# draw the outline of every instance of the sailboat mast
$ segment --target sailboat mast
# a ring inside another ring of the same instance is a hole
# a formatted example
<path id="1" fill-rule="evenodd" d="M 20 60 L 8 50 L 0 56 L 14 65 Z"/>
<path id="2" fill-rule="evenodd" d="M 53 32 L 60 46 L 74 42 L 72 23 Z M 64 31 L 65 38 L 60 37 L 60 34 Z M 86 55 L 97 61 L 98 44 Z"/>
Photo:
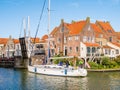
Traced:
<path id="1" fill-rule="evenodd" d="M 28 15 L 28 58 L 30 58 L 30 52 L 31 54 L 30 49 L 30 17 Z"/>
<path id="2" fill-rule="evenodd" d="M 28 36 L 30 39 L 30 17 L 28 15 Z"/>
<path id="3" fill-rule="evenodd" d="M 47 59 L 49 59 L 50 55 L 49 57 L 50 49 L 50 37 L 49 33 L 50 29 L 50 0 L 48 0 L 48 53 L 47 57 L 48 55 Z"/>

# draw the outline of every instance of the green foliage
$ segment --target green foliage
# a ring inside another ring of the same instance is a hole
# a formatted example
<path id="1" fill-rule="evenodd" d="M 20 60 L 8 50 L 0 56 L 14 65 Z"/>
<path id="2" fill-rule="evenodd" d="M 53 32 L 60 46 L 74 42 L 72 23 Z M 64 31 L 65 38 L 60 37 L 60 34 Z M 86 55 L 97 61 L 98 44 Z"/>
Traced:
<path id="1" fill-rule="evenodd" d="M 98 65 L 98 69 L 103 69 L 103 65 L 99 64 Z"/>
<path id="2" fill-rule="evenodd" d="M 91 69 L 97 69 L 98 68 L 98 64 L 94 62 L 88 62 L 91 67 Z"/>
<path id="3" fill-rule="evenodd" d="M 103 57 L 102 60 L 102 65 L 108 66 L 109 64 L 110 66 L 110 61 L 109 57 Z"/>
<path id="4" fill-rule="evenodd" d="M 73 66 L 73 62 L 71 61 L 69 61 L 70 66 Z"/>
<path id="5" fill-rule="evenodd" d="M 76 62 L 76 66 L 80 66 L 80 65 L 84 64 L 84 60 L 80 59 L 77 59 Z"/>
<path id="6" fill-rule="evenodd" d="M 59 62 L 59 60 L 53 60 L 54 65 L 55 64 L 58 64 Z"/>
<path id="7" fill-rule="evenodd" d="M 117 66 L 118 64 L 114 61 L 113 60 L 111 61 L 110 62 L 109 68 L 113 68 Z"/>
<path id="8" fill-rule="evenodd" d="M 119 66 L 120 64 L 120 57 L 117 57 L 115 60 L 115 61 Z"/>

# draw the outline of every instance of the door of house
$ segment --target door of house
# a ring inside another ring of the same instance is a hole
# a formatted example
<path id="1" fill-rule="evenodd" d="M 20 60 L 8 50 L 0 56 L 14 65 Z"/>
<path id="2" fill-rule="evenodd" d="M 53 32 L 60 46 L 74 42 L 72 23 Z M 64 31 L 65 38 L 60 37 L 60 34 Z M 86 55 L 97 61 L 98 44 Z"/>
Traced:
<path id="1" fill-rule="evenodd" d="M 67 56 L 67 47 L 65 47 L 65 56 Z"/>

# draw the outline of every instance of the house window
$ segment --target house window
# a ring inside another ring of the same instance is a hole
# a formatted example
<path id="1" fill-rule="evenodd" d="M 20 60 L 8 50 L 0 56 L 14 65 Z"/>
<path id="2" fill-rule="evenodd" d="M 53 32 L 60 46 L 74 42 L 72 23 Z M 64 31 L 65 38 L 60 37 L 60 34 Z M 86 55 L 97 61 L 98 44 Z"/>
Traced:
<path id="1" fill-rule="evenodd" d="M 86 42 L 87 40 L 87 36 L 83 36 L 83 42 Z"/>
<path id="2" fill-rule="evenodd" d="M 117 48 L 116 50 L 116 54 L 119 54 L 119 50 Z"/>
<path id="3" fill-rule="evenodd" d="M 64 38 L 64 43 L 66 43 L 67 42 L 67 38 L 65 36 Z"/>
<path id="4" fill-rule="evenodd" d="M 19 50 L 19 45 L 17 45 L 17 49 Z"/>
<path id="5" fill-rule="evenodd" d="M 68 37 L 68 40 L 71 40 L 71 37 Z"/>
<path id="6" fill-rule="evenodd" d="M 112 31 L 110 30 L 107 31 L 110 33 L 112 33 Z"/>
<path id="7" fill-rule="evenodd" d="M 106 48 L 105 50 L 105 54 L 108 54 L 108 52 Z"/>
<path id="8" fill-rule="evenodd" d="M 95 47 L 92 47 L 92 53 L 95 53 Z"/>
<path id="9" fill-rule="evenodd" d="M 90 38 L 89 36 L 87 41 L 90 42 L 91 42 L 91 36 Z"/>
<path id="10" fill-rule="evenodd" d="M 77 53 L 79 51 L 79 47 L 77 45 L 76 50 Z"/>
<path id="11" fill-rule="evenodd" d="M 75 40 L 78 40 L 80 38 L 77 36 L 75 36 Z"/>
<path id="12" fill-rule="evenodd" d="M 87 47 L 87 53 L 90 53 L 90 47 Z"/>
<path id="13" fill-rule="evenodd" d="M 102 41 L 99 41 L 100 46 L 102 46 Z"/>
<path id="14" fill-rule="evenodd" d="M 112 42 L 112 37 L 109 37 L 109 41 Z"/>
<path id="15" fill-rule="evenodd" d="M 58 54 L 60 51 L 60 47 L 58 47 Z"/>
<path id="16" fill-rule="evenodd" d="M 61 28 L 61 33 L 65 32 L 64 31 L 64 27 Z"/>
<path id="17" fill-rule="evenodd" d="M 61 39 L 59 37 L 57 41 L 58 41 L 59 44 L 61 41 Z"/>
<path id="18" fill-rule="evenodd" d="M 94 37 L 91 38 L 92 42 L 93 44 L 94 42 Z"/>
<path id="19" fill-rule="evenodd" d="M 72 52 L 72 47 L 71 48 L 70 46 L 69 51 Z"/>

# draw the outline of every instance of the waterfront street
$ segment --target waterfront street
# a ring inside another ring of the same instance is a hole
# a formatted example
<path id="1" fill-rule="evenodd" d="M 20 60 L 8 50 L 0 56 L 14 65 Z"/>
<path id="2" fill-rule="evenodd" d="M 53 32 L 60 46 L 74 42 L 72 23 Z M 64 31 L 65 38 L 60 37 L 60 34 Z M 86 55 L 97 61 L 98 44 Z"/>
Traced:
<path id="1" fill-rule="evenodd" d="M 79 77 L 75 78 L 67 77 L 60 77 L 50 76 L 42 75 L 31 73 L 26 70 L 15 69 L 5 68 L 0 68 L 0 90 L 120 90 L 120 72 L 89 72 L 87 77 Z"/>

